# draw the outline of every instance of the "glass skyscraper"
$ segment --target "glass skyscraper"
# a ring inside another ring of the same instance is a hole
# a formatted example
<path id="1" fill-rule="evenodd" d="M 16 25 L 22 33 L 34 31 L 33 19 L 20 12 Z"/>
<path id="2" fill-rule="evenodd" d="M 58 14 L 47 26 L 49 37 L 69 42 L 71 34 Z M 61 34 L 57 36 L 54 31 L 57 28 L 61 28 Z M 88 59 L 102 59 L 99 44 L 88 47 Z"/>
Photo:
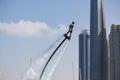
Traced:
<path id="1" fill-rule="evenodd" d="M 90 18 L 90 55 L 91 53 L 90 58 L 90 80 L 107 80 L 108 76 L 107 78 L 108 74 L 108 61 L 107 56 L 108 58 L 107 47 L 106 32 L 104 12 L 103 0 L 91 0 L 91 6 L 90 10 L 91 8 L 90 12 L 91 11 L 90 15 L 91 13 Z"/>
<path id="2" fill-rule="evenodd" d="M 79 36 L 79 80 L 90 80 L 90 35 L 88 30 L 83 30 Z"/>

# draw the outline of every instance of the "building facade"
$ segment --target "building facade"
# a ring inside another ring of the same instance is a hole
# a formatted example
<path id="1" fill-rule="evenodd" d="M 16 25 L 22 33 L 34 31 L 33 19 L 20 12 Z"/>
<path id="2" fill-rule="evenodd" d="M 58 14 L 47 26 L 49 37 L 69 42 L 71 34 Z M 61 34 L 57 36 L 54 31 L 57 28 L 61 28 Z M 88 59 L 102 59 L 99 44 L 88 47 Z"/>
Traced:
<path id="1" fill-rule="evenodd" d="M 108 80 L 110 80 L 110 49 L 109 40 L 109 38 L 107 42 L 108 46 Z"/>
<path id="2" fill-rule="evenodd" d="M 120 25 L 114 25 L 114 23 L 111 27 L 111 31 L 109 37 L 110 53 L 110 80 L 120 80 Z"/>
<path id="3" fill-rule="evenodd" d="M 88 30 L 83 30 L 81 34 L 79 36 L 79 76 L 80 74 L 79 79 L 80 80 L 90 80 L 90 35 Z"/>
<path id="4" fill-rule="evenodd" d="M 1 71 L 0 74 L 0 80 L 3 80 Z"/>
<path id="5" fill-rule="evenodd" d="M 90 21 L 90 55 L 91 53 L 90 58 L 90 80 L 108 80 L 108 61 L 107 57 L 108 59 L 107 45 L 106 32 L 104 12 L 103 0 L 91 0 Z"/>

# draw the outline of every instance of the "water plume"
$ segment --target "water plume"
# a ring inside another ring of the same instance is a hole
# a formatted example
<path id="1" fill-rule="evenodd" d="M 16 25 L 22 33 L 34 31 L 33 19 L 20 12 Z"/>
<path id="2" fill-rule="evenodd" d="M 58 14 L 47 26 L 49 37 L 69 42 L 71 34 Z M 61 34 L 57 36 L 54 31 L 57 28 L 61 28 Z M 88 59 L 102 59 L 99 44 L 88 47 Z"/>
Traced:
<path id="1" fill-rule="evenodd" d="M 39 80 L 39 75 L 41 72 L 47 60 L 54 50 L 55 48 L 59 43 L 62 38 L 61 36 L 60 38 L 51 45 L 47 50 L 42 58 L 36 59 L 37 60 L 33 63 L 31 65 L 26 72 L 26 73 L 23 78 L 23 80 Z"/>

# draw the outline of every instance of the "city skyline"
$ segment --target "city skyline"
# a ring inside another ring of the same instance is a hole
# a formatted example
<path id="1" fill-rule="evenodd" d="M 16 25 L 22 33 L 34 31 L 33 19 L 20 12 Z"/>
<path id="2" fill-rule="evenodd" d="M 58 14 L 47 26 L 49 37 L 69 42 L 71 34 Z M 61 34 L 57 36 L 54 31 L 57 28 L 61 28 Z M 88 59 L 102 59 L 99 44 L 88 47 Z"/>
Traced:
<path id="1" fill-rule="evenodd" d="M 62 0 L 58 1 L 54 0 L 50 1 L 40 0 L 22 0 L 18 1 L 14 0 L 1 0 L 0 3 L 0 13 L 1 11 L 0 18 L 0 69 L 1 74 L 2 72 L 3 79 L 8 80 L 16 80 L 21 79 L 23 75 L 29 67 L 30 59 L 32 56 L 32 62 L 34 62 L 36 58 L 42 57 L 46 48 L 48 48 L 59 36 L 63 35 L 64 31 L 73 20 L 76 22 L 75 27 L 73 31 L 73 36 L 69 45 L 63 57 L 60 62 L 58 67 L 55 72 L 54 77 L 51 79 L 56 80 L 72 80 L 71 62 L 74 62 L 75 66 L 75 79 L 78 79 L 78 74 L 77 76 L 78 70 L 78 36 L 81 30 L 85 29 L 90 27 L 90 21 L 89 23 L 90 17 L 90 1 L 88 0 Z M 110 26 L 112 24 L 119 24 L 120 18 L 119 14 L 120 14 L 119 6 L 120 1 L 118 0 L 105 0 L 105 8 L 106 18 L 107 34 L 109 34 Z M 27 26 L 31 24 L 31 29 Z M 40 27 L 35 27 L 35 26 L 39 26 Z M 64 71 L 64 73 L 61 72 Z"/>

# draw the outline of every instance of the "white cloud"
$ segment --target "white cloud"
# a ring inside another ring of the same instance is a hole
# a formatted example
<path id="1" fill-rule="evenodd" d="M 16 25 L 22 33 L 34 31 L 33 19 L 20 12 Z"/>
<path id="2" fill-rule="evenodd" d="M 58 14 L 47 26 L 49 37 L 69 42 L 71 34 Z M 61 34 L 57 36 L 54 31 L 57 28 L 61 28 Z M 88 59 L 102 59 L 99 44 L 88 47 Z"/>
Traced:
<path id="1" fill-rule="evenodd" d="M 61 24 L 56 28 L 52 28 L 44 22 L 34 22 L 21 20 L 17 23 L 12 22 L 10 23 L 4 23 L 0 22 L 0 31 L 4 33 L 15 35 L 24 36 L 28 36 L 41 35 L 41 36 L 44 35 L 54 35 L 59 33 L 62 32 L 66 31 L 66 29 L 65 25 Z"/>

